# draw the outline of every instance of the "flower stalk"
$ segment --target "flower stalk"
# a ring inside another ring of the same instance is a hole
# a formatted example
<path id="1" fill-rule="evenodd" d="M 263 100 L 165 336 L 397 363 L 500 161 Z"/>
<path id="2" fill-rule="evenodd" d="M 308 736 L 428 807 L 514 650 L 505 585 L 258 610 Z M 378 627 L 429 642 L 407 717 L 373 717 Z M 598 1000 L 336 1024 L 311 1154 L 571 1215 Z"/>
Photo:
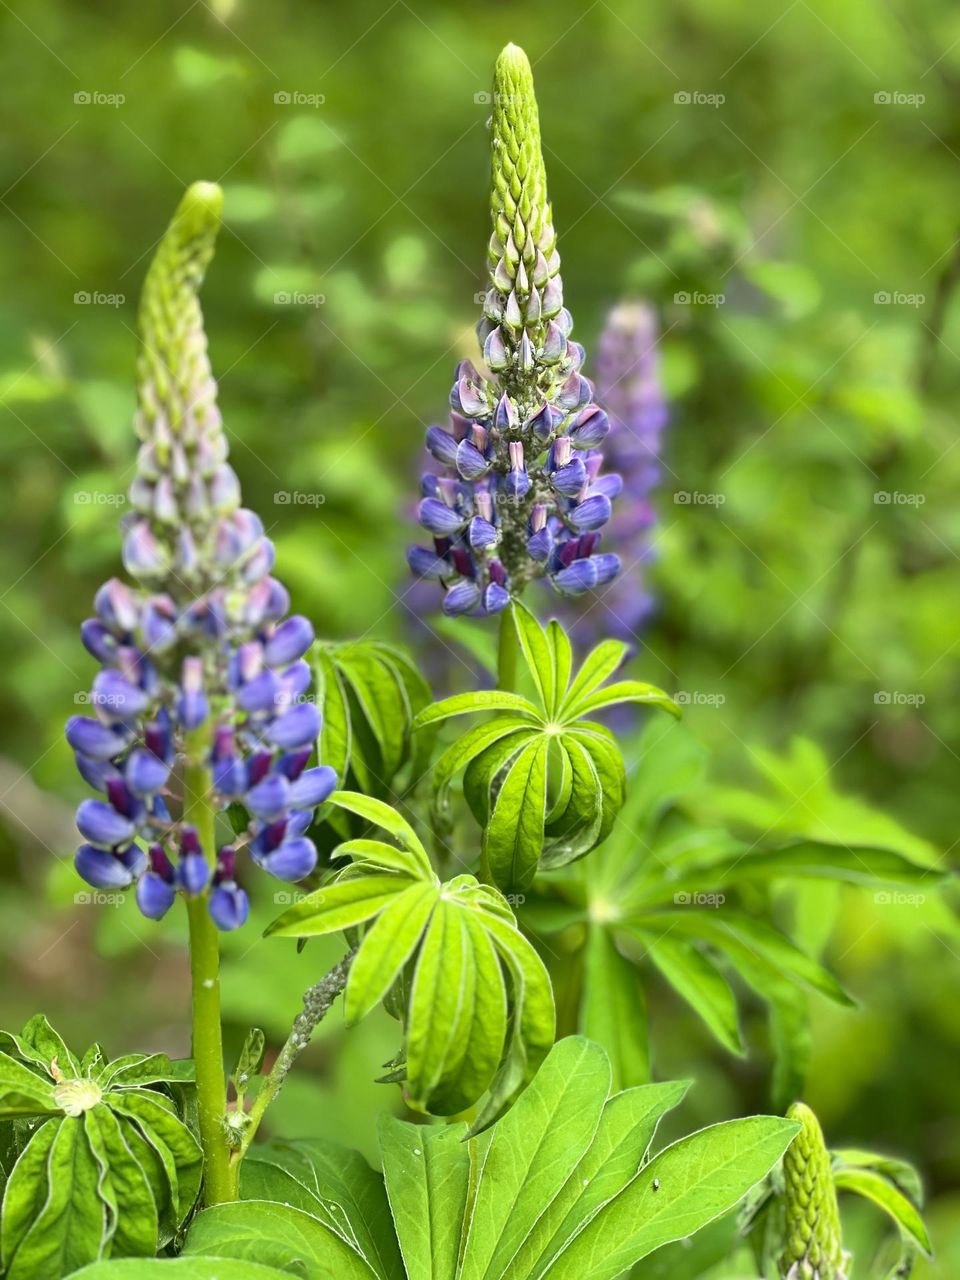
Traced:
<path id="1" fill-rule="evenodd" d="M 780 1268 L 784 1280 L 847 1280 L 847 1256 L 843 1251 L 839 1211 L 829 1155 L 817 1117 L 809 1107 L 798 1101 L 789 1108 L 787 1116 L 802 1126 L 784 1156 L 783 1169 L 785 1188 L 785 1236 Z"/>

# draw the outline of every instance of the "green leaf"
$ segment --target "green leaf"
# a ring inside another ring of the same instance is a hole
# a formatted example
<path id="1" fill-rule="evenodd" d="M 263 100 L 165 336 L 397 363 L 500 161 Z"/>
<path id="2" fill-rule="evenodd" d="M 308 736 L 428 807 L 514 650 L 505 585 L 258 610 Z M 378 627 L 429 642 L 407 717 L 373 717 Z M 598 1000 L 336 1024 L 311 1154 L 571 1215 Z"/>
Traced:
<path id="1" fill-rule="evenodd" d="M 610 1066 L 600 1047 L 578 1037 L 570 1037 L 556 1046 L 511 1111 L 499 1121 L 479 1162 L 478 1183 L 464 1255 L 460 1280 L 481 1280 L 488 1276 L 511 1275 L 511 1262 L 542 1213 L 564 1185 L 596 1134 L 610 1082 Z M 592 1275 L 589 1268 L 566 1275 Z"/>
<path id="2" fill-rule="evenodd" d="M 188 1059 L 172 1061 L 166 1054 L 145 1055 L 131 1054 L 112 1060 L 103 1067 L 97 1079 L 102 1088 L 139 1088 L 147 1085 L 161 1083 L 192 1083 L 196 1077 L 193 1061 Z"/>
<path id="3" fill-rule="evenodd" d="M 251 1027 L 247 1033 L 234 1070 L 230 1078 L 237 1093 L 241 1098 L 246 1092 L 252 1079 L 260 1073 L 265 1055 L 266 1039 L 263 1030 L 257 1027 Z"/>
<path id="4" fill-rule="evenodd" d="M 544 1207 L 540 1217 L 516 1256 L 513 1266 L 517 1276 L 539 1276 L 600 1208 L 632 1181 L 644 1161 L 661 1117 L 680 1102 L 688 1087 L 687 1081 L 645 1085 L 623 1091 L 606 1101 L 594 1139 L 558 1194 Z"/>
<path id="5" fill-rule="evenodd" d="M 54 1030 L 43 1014 L 35 1014 L 28 1022 L 24 1028 L 21 1038 L 33 1047 L 39 1057 L 48 1067 L 54 1063 L 64 1075 L 80 1076 L 80 1064 L 78 1058 L 70 1051 L 61 1037 Z"/>
<path id="6" fill-rule="evenodd" d="M 0 1117 L 7 1118 L 52 1114 L 61 1110 L 55 1102 L 53 1080 L 45 1080 L 34 1071 L 4 1053 L 0 1053 Z"/>
<path id="7" fill-rule="evenodd" d="M 183 1252 L 188 1257 L 209 1255 L 259 1263 L 301 1276 L 305 1280 L 370 1280 L 378 1274 L 342 1237 L 315 1217 L 300 1210 L 272 1202 L 248 1200 L 219 1205 L 201 1212 L 191 1225 Z"/>
<path id="8" fill-rule="evenodd" d="M 837 1168 L 867 1169 L 878 1173 L 891 1181 L 912 1201 L 919 1207 L 923 1202 L 923 1190 L 920 1178 L 914 1166 L 898 1158 L 853 1148 L 831 1150 L 831 1156 Z"/>
<path id="9" fill-rule="evenodd" d="M 324 1139 L 274 1141 L 253 1146 L 241 1167 L 241 1194 L 244 1199 L 276 1201 L 311 1214 L 339 1235 L 360 1254 L 381 1280 L 403 1280 L 404 1273 L 382 1176 L 371 1168 L 361 1154 Z"/>
<path id="10" fill-rule="evenodd" d="M 907 1197 L 889 1181 L 878 1173 L 866 1168 L 858 1169 L 841 1167 L 834 1171 L 834 1183 L 837 1189 L 850 1191 L 872 1201 L 887 1213 L 902 1232 L 910 1239 L 929 1257 L 932 1253 L 932 1246 L 926 1226 L 920 1213 Z"/>
<path id="11" fill-rule="evenodd" d="M 490 690 L 459 694 L 435 703 L 421 711 L 415 718 L 412 727 L 415 732 L 427 725 L 455 716 L 493 710 L 505 710 L 524 714 L 536 721 L 541 722 L 540 710 L 522 695 L 496 690 Z"/>
<path id="12" fill-rule="evenodd" d="M 376 867 L 382 870 L 397 871 L 408 877 L 417 879 L 422 883 L 423 868 L 422 861 L 418 855 L 407 849 L 398 848 L 383 841 L 364 838 L 358 838 L 345 841 L 337 846 L 333 852 L 336 857 L 351 857 L 355 863 L 361 863 Z"/>
<path id="13" fill-rule="evenodd" d="M 783 877 L 802 878 L 827 878 L 868 885 L 880 882 L 910 885 L 927 884 L 933 887 L 942 882 L 946 877 L 934 869 L 917 864 L 891 850 L 870 846 L 843 846 L 815 840 L 808 840 L 775 849 L 749 851 L 746 846 L 743 854 L 733 859 L 728 868 L 721 865 L 716 869 L 720 877 L 718 884 L 736 880 L 763 879 Z"/>
<path id="14" fill-rule="evenodd" d="M 607 679 L 621 665 L 628 653 L 628 646 L 621 641 L 609 639 L 602 642 L 591 651 L 579 669 L 560 707 L 560 718 L 566 720 L 573 715 L 572 708 Z"/>
<path id="15" fill-rule="evenodd" d="M 393 898 L 380 914 L 366 935 L 351 965 L 345 996 L 345 1018 L 347 1025 L 355 1025 L 380 1001 L 406 963 L 417 944 L 437 901 L 439 890 L 428 884 L 416 884 Z"/>
<path id="16" fill-rule="evenodd" d="M 101 1179 L 101 1196 L 109 1206 L 107 1225 L 111 1251 L 119 1255 L 145 1257 L 154 1255 L 157 1251 L 159 1230 L 158 1211 L 149 1180 L 124 1138 L 122 1126 L 107 1105 L 99 1104 L 84 1114 L 83 1118 L 87 1141 L 100 1169 Z"/>
<path id="17" fill-rule="evenodd" d="M 612 1280 L 660 1246 L 686 1237 L 733 1208 L 749 1189 L 762 1179 L 781 1156 L 799 1128 L 795 1123 L 778 1117 L 757 1116 L 715 1125 L 672 1144 L 642 1168 L 632 1182 L 604 1206 L 543 1274 L 543 1280 L 565 1280 L 573 1276 L 589 1276 L 591 1280 Z"/>
<path id="18" fill-rule="evenodd" d="M 650 958 L 663 976 L 700 1017 L 722 1045 L 734 1054 L 742 1055 L 743 1049 L 740 1033 L 736 999 L 729 985 L 717 968 L 694 944 L 668 934 L 646 939 Z"/>
<path id="19" fill-rule="evenodd" d="M 309 894 L 270 924 L 264 934 L 285 937 L 309 937 L 332 933 L 354 926 L 372 918 L 397 896 L 410 886 L 410 879 L 398 875 L 372 874 L 341 881 Z"/>
<path id="20" fill-rule="evenodd" d="M 681 709 L 667 693 L 653 685 L 637 681 L 623 681 L 605 687 L 574 702 L 569 700 L 569 704 L 564 710 L 564 719 L 568 721 L 572 719 L 581 718 L 600 709 L 624 703 L 635 703 L 658 706 L 678 718 L 682 715 Z"/>
<path id="21" fill-rule="evenodd" d="M 290 1272 L 248 1261 L 236 1261 L 221 1257 L 180 1257 L 148 1259 L 118 1259 L 94 1263 L 72 1274 L 68 1280 L 289 1280 Z"/>
<path id="22" fill-rule="evenodd" d="M 425 848 L 410 823 L 393 807 L 380 800 L 354 792 L 336 791 L 329 798 L 330 802 L 357 815 L 387 831 L 397 839 L 403 847 L 415 854 L 425 873 L 432 876 L 432 868 Z"/>
<path id="23" fill-rule="evenodd" d="M 43 1208 L 48 1192 L 48 1164 L 50 1153 L 62 1125 L 68 1122 L 64 1116 L 41 1123 L 34 1132 L 20 1154 L 8 1179 L 3 1201 L 0 1225 L 0 1259 L 4 1268 L 9 1268 L 21 1243 Z"/>
<path id="24" fill-rule="evenodd" d="M 328 652 L 318 646 L 315 651 L 314 670 L 318 693 L 318 698 L 321 702 L 323 719 L 318 748 L 320 760 L 335 770 L 340 785 L 345 784 L 351 752 L 351 737 L 349 713 L 346 698 L 336 666 Z"/>
<path id="25" fill-rule="evenodd" d="M 114 1113 L 131 1123 L 159 1158 L 170 1187 L 170 1204 L 179 1226 L 191 1211 L 199 1191 L 202 1174 L 202 1152 L 190 1129 L 164 1102 L 160 1095 L 143 1091 L 106 1094 L 104 1100 Z M 122 1122 L 123 1132 L 128 1141 L 127 1126 Z"/>
<path id="26" fill-rule="evenodd" d="M 617 949 L 609 931 L 602 925 L 592 923 L 589 928 L 584 961 L 584 982 L 579 1028 L 584 1035 L 604 1046 L 610 1058 L 614 1091 L 645 1083 L 649 1078 L 649 1059 L 646 1012 L 643 990 L 637 970 Z"/>
<path id="27" fill-rule="evenodd" d="M 59 1125 L 45 1124 L 37 1136 L 49 1128 L 53 1133 L 39 1179 L 35 1158 L 25 1170 L 24 1179 L 34 1179 L 34 1186 L 25 1191 L 24 1183 L 16 1178 L 24 1156 L 14 1168 L 4 1203 L 3 1257 L 9 1280 L 33 1280 L 37 1277 L 62 1277 L 100 1257 L 106 1234 L 106 1205 L 101 1197 L 100 1168 L 87 1141 L 83 1119 L 66 1117 Z M 37 1182 L 45 1186 L 42 1202 L 37 1199 Z M 13 1192 L 11 1216 L 7 1216 L 6 1205 Z"/>
<path id="28" fill-rule="evenodd" d="M 531 884 L 536 873 L 543 844 L 546 809 L 547 765 L 548 739 L 541 738 L 522 749 L 512 763 L 500 789 L 483 836 L 483 853 L 494 882 L 503 889 L 520 892 Z"/>
<path id="29" fill-rule="evenodd" d="M 361 644 L 338 646 L 335 656 L 339 671 L 347 681 L 370 727 L 381 753 L 383 782 L 389 783 L 400 769 L 407 753 L 406 733 L 410 718 L 405 689 L 394 677 L 390 668 L 384 665 L 373 652 Z"/>
<path id="30" fill-rule="evenodd" d="M 552 652 L 555 686 L 553 704 L 548 708 L 551 719 L 556 719 L 566 695 L 570 679 L 573 657 L 569 638 L 559 623 L 555 619 L 548 622 L 547 635 Z"/>
<path id="31" fill-rule="evenodd" d="M 529 609 L 517 600 L 510 605 L 512 619 L 524 659 L 540 697 L 543 713 L 549 717 L 555 705 L 556 677 L 553 659 L 553 648 L 539 622 Z"/>
<path id="32" fill-rule="evenodd" d="M 473 727 L 448 747 L 441 755 L 433 767 L 432 773 L 434 794 L 439 794 L 447 788 L 455 775 L 489 747 L 512 734 L 516 734 L 516 746 L 536 735 L 537 730 L 529 721 L 518 717 L 504 716 Z"/>
<path id="33" fill-rule="evenodd" d="M 496 797 L 496 789 L 509 762 L 528 744 L 533 744 L 540 737 L 533 727 L 530 732 L 517 731 L 492 743 L 469 763 L 464 773 L 463 786 L 464 796 L 471 811 L 479 824 L 485 827 L 489 820 L 491 809 Z"/>
<path id="34" fill-rule="evenodd" d="M 496 952 L 484 925 L 474 912 L 464 911 L 463 920 L 470 935 L 472 947 L 472 964 L 476 979 L 472 1021 L 464 1037 L 464 1050 L 456 1081 L 459 1097 L 448 1091 L 445 1104 L 453 1108 L 451 1114 L 464 1110 L 481 1096 L 491 1084 L 502 1056 L 507 1032 L 507 994 L 502 970 Z"/>
<path id="35" fill-rule="evenodd" d="M 418 956 L 411 995 L 406 1041 L 407 1097 L 410 1106 L 426 1109 L 433 1102 L 432 1095 L 441 1081 L 460 1045 L 462 1054 L 464 1020 L 471 1018 L 475 975 L 470 965 L 470 940 L 454 907 L 442 899 L 436 904 Z"/>
<path id="36" fill-rule="evenodd" d="M 378 1132 L 387 1190 L 406 1271 L 408 1277 L 429 1277 L 433 1280 L 454 1280 L 469 1191 L 471 1159 L 469 1148 L 464 1141 L 466 1126 L 461 1124 L 436 1127 L 408 1124 L 385 1113 L 380 1116 Z"/>

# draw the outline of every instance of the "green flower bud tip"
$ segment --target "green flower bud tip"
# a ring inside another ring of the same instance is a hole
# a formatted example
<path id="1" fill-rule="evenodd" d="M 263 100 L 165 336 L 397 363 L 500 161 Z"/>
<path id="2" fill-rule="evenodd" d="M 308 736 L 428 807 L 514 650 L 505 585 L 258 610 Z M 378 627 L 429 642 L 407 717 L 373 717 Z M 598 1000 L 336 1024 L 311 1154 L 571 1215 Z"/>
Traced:
<path id="1" fill-rule="evenodd" d="M 829 1154 L 819 1122 L 811 1109 L 798 1101 L 789 1108 L 787 1116 L 802 1126 L 784 1156 L 783 1167 L 784 1180 L 785 1238 L 779 1269 L 785 1280 L 846 1280 L 848 1259 L 843 1250 L 840 1219 Z"/>

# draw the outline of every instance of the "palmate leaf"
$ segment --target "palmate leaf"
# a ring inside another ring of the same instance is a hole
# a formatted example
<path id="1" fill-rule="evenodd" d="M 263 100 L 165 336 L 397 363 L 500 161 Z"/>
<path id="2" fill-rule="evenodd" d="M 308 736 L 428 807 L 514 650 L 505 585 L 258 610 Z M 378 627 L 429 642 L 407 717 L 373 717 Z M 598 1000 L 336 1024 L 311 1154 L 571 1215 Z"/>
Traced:
<path id="1" fill-rule="evenodd" d="M 189 1065 L 172 1063 L 163 1055 L 129 1055 L 109 1062 L 95 1045 L 79 1061 L 41 1015 L 31 1020 L 20 1035 L 0 1032 L 0 1118 L 31 1116 L 37 1120 L 7 1179 L 0 1218 L 0 1258 L 9 1280 L 30 1280 L 34 1277 L 66 1275 L 95 1260 L 112 1256 L 149 1257 L 169 1241 L 191 1212 L 200 1187 L 202 1160 L 199 1144 L 175 1107 L 176 1087 L 193 1077 Z"/>
<path id="2" fill-rule="evenodd" d="M 686 1083 L 644 1085 L 610 1096 L 610 1065 L 601 1046 L 574 1036 L 557 1044 L 512 1110 L 481 1136 L 469 1138 L 464 1124 L 425 1127 L 382 1116 L 379 1135 L 385 1182 L 402 1263 L 370 1245 L 371 1230 L 380 1243 L 385 1220 L 381 1195 L 370 1190 L 370 1169 L 341 1165 L 338 1204 L 343 1211 L 343 1225 L 330 1225 L 328 1204 L 310 1202 L 307 1170 L 299 1166 L 295 1185 L 255 1175 L 250 1189 L 258 1199 L 203 1211 L 190 1228 L 185 1254 L 252 1259 L 292 1269 L 295 1256 L 308 1276 L 422 1280 L 610 1280 L 662 1245 L 689 1235 L 731 1209 L 778 1161 L 798 1126 L 776 1117 L 753 1117 L 707 1128 L 649 1158 L 658 1120 L 682 1099 Z M 369 1199 L 361 1206 L 350 1189 L 358 1173 Z M 320 1179 L 327 1193 L 334 1190 L 325 1174 Z"/>
<path id="3" fill-rule="evenodd" d="M 487 1095 L 476 1120 L 477 1128 L 491 1123 L 536 1070 L 553 1041 L 555 1017 L 551 984 L 542 960 L 518 929 L 511 907 L 498 891 L 465 874 L 441 884 L 416 833 L 405 819 L 382 801 L 349 792 L 335 792 L 329 802 L 384 828 L 398 844 L 365 837 L 346 841 L 334 853 L 352 860 L 334 881 L 309 894 L 272 923 L 267 932 L 276 936 L 305 938 L 366 926 L 351 965 L 345 994 L 346 1020 L 354 1024 L 381 1001 L 391 1004 L 401 990 L 404 1037 L 402 1064 L 391 1078 L 401 1080 L 409 1106 L 438 1115 L 456 1115 Z"/>
<path id="4" fill-rule="evenodd" d="M 522 892 L 529 887 L 538 870 L 556 868 L 587 854 L 607 837 L 626 796 L 623 760 L 614 736 L 603 726 L 584 718 L 592 712 L 628 701 L 654 705 L 679 715 L 679 708 L 661 689 L 632 680 L 601 688 L 626 655 L 626 645 L 606 641 L 590 654 L 574 676 L 569 640 L 555 620 L 545 630 L 525 606 L 513 603 L 511 617 L 535 694 L 534 700 L 513 692 L 494 691 L 460 694 L 424 708 L 413 721 L 413 731 L 423 731 L 453 717 L 481 712 L 496 712 L 496 720 L 472 728 L 444 751 L 434 770 L 434 804 L 443 809 L 453 777 L 464 770 L 464 796 L 483 830 L 482 853 L 484 870 L 503 891 Z"/>

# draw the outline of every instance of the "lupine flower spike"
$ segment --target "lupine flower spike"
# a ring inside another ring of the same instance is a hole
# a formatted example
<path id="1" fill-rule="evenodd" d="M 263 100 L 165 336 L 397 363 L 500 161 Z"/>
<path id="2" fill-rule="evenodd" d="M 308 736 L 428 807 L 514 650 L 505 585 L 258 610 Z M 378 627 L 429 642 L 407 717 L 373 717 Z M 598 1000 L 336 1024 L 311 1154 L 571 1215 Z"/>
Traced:
<path id="1" fill-rule="evenodd" d="M 478 330 L 485 370 L 466 360 L 457 367 L 448 427 L 433 426 L 427 433 L 427 448 L 443 469 L 423 476 L 419 520 L 434 542 L 410 549 L 408 557 L 413 573 L 442 583 L 445 613 L 499 614 L 533 579 L 546 577 L 561 594 L 579 595 L 614 579 L 619 569 L 618 556 L 601 550 L 601 533 L 622 483 L 617 475 L 600 475 L 602 456 L 598 448 L 609 430 L 606 414 L 593 402 L 593 385 L 581 373 L 584 349 L 569 338 L 573 318 L 564 306 L 559 257 L 547 187 L 530 63 L 521 49 L 509 44 L 497 60 L 492 127 L 492 232 L 488 251 L 489 285 Z"/>
<path id="2" fill-rule="evenodd" d="M 200 754 L 209 770 L 214 803 L 221 811 L 238 800 L 252 817 L 242 840 L 254 861 L 282 880 L 297 881 L 314 869 L 317 852 L 305 834 L 314 810 L 336 785 L 333 769 L 307 766 L 319 728 L 319 712 L 306 697 L 312 674 L 303 656 L 314 640 L 311 625 L 304 617 L 287 617 L 288 594 L 271 573 L 275 554 L 257 515 L 241 507 L 238 479 L 229 465 L 197 295 L 219 228 L 222 194 L 213 184 L 196 183 L 186 193 L 148 271 L 141 304 L 136 431 L 141 441 L 124 538 L 124 564 L 135 585 L 113 578 L 95 596 L 95 615 L 80 628 L 84 645 L 102 665 L 90 696 L 97 718 L 72 717 L 66 731 L 82 776 L 104 798 L 84 800 L 76 820 L 85 842 L 76 855 L 77 872 L 95 888 L 123 888 L 136 882 L 136 899 L 144 916 L 160 918 L 178 894 L 207 896 L 211 916 L 221 929 L 234 929 L 245 921 L 250 905 L 235 876 L 236 845 L 202 849 L 195 826 L 182 820 L 181 777 L 184 753 Z"/>
<path id="3" fill-rule="evenodd" d="M 843 1251 L 839 1212 L 829 1156 L 818 1120 L 813 1112 L 802 1103 L 795 1103 L 789 1108 L 788 1117 L 802 1126 L 784 1156 L 783 1167 L 785 1186 L 785 1242 L 780 1264 L 781 1275 L 787 1280 L 847 1280 L 849 1258 Z"/>

